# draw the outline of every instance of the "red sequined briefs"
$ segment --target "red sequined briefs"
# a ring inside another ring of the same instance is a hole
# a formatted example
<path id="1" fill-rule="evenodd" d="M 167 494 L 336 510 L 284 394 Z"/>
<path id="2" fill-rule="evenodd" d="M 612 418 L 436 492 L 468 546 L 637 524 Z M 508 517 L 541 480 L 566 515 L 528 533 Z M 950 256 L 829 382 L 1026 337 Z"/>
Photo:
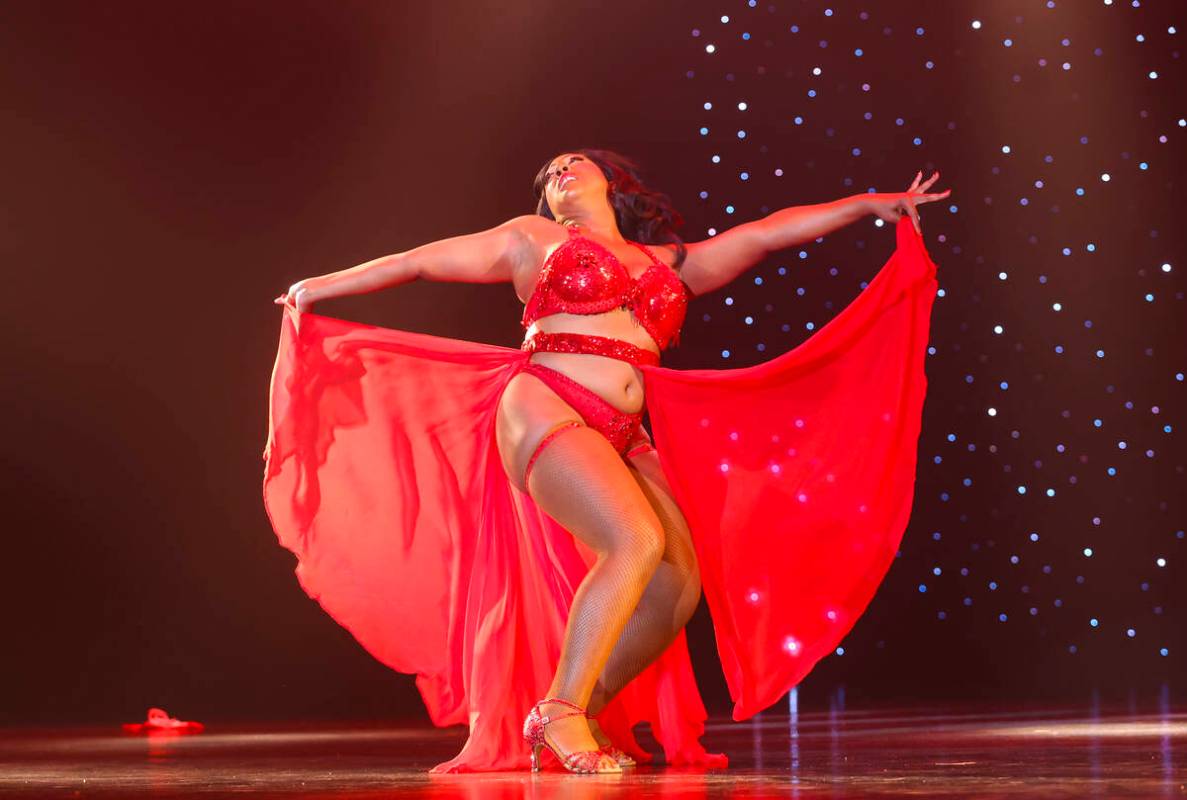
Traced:
<path id="1" fill-rule="evenodd" d="M 611 251 L 595 241 L 579 234 L 574 227 L 568 227 L 569 239 L 554 250 L 542 268 L 536 287 L 525 308 L 522 323 L 525 329 L 539 318 L 560 312 L 575 314 L 597 314 L 619 307 L 631 310 L 636 321 L 644 327 L 661 350 L 678 341 L 691 292 L 675 271 L 660 261 L 647 247 L 635 242 L 629 242 L 645 252 L 653 263 L 638 279 L 631 278 L 627 269 Z"/>

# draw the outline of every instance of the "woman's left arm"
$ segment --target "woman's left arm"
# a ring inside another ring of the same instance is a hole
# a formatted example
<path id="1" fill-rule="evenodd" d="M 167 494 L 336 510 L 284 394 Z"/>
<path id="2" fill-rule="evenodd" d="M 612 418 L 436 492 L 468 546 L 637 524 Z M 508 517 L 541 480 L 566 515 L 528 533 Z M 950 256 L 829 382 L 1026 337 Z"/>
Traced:
<path id="1" fill-rule="evenodd" d="M 727 284 L 771 254 L 820 237 L 854 222 L 871 213 L 885 220 L 895 220 L 903 214 L 910 214 L 918 231 L 919 223 L 915 205 L 947 197 L 948 191 L 936 194 L 922 194 L 939 177 L 937 173 L 921 185 L 918 175 L 907 192 L 887 194 L 859 194 L 820 204 L 788 207 L 774 212 L 761 219 L 741 224 L 704 241 L 687 244 L 688 254 L 681 268 L 681 277 L 695 295 L 705 294 Z"/>

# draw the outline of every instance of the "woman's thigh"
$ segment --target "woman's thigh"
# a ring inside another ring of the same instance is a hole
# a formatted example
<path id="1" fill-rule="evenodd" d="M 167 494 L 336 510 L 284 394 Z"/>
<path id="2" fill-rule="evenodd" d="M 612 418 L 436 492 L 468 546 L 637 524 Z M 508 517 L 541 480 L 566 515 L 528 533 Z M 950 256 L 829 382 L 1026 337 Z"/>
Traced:
<path id="1" fill-rule="evenodd" d="M 499 402 L 496 417 L 496 442 L 505 472 L 514 486 L 521 491 L 527 493 L 524 476 L 528 462 L 540 441 L 552 430 L 569 422 L 578 422 L 584 424 L 581 415 L 538 378 L 528 373 L 518 373 L 507 383 Z"/>
<path id="2" fill-rule="evenodd" d="M 596 552 L 607 552 L 628 539 L 631 545 L 654 549 L 662 548 L 663 527 L 659 518 L 622 457 L 602 434 L 585 425 L 580 415 L 534 375 L 521 373 L 510 380 L 500 401 L 496 423 L 496 438 L 504 467 L 513 485 L 529 494 L 539 507 L 559 524 Z M 562 433 L 542 450 L 531 472 L 531 487 L 523 485 L 523 476 L 528 462 L 539 443 L 551 431 L 572 420 L 582 423 L 576 429 Z"/>

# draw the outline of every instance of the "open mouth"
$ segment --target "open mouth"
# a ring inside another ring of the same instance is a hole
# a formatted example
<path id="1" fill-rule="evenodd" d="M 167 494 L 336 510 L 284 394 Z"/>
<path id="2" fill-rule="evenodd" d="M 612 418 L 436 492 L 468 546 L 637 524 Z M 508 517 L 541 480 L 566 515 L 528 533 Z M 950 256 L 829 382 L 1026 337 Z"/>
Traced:
<path id="1" fill-rule="evenodd" d="M 576 176 L 572 174 L 566 174 L 558 181 L 557 186 L 558 190 L 565 188 L 569 182 L 576 179 Z"/>

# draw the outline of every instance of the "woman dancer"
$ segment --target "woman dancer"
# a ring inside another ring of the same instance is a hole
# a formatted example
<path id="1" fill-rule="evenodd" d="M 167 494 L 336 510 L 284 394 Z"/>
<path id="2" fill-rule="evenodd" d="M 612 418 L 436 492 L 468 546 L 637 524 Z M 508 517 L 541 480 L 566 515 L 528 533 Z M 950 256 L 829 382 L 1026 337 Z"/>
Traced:
<path id="1" fill-rule="evenodd" d="M 833 353 L 856 349 L 912 286 L 917 291 L 935 272 L 917 240 L 920 231 L 916 205 L 948 196 L 926 193 L 938 174 L 900 194 L 859 195 L 819 206 L 791 207 L 688 246 L 676 234 L 681 221 L 664 196 L 645 188 L 633 163 L 612 151 L 580 150 L 550 160 L 535 179 L 538 210 L 481 233 L 448 239 L 295 284 L 279 300 L 287 309 L 274 379 L 264 500 L 281 541 L 297 553 L 303 586 L 385 664 L 418 675 L 418 685 L 438 725 L 470 719 L 471 737 L 460 755 L 440 770 L 504 768 L 522 763 L 523 747 L 507 741 L 506 725 L 525 686 L 538 685 L 542 661 L 552 678 L 529 712 L 522 731 L 533 770 L 544 747 L 573 772 L 616 772 L 645 756 L 628 732 L 634 720 L 650 718 L 672 762 L 724 763 L 696 743 L 705 716 L 687 662 L 682 632 L 702 593 L 698 552 L 714 572 L 706 587 L 738 719 L 775 701 L 851 628 L 888 566 L 887 545 L 900 539 L 906 516 L 888 502 L 889 529 L 844 537 L 844 547 L 876 551 L 831 585 L 831 626 L 801 626 L 799 636 L 774 635 L 784 656 L 804 656 L 793 669 L 745 655 L 724 628 L 747 640 L 746 623 L 731 608 L 727 558 L 762 559 L 772 555 L 724 539 L 733 525 L 771 525 L 778 499 L 720 502 L 687 516 L 699 480 L 722 478 L 736 461 L 739 490 L 747 492 L 746 470 L 778 491 L 791 491 L 794 464 L 755 469 L 759 450 L 703 451 L 686 459 L 665 458 L 665 442 L 707 435 L 727 403 L 762 400 L 762 386 L 776 387 L 764 409 L 776 444 L 790 398 L 777 371 L 735 370 L 678 373 L 658 367 L 660 351 L 677 342 L 689 299 L 721 287 L 773 253 L 823 235 L 870 213 L 899 224 L 900 252 L 908 220 L 915 232 L 914 248 L 899 260 L 902 281 L 883 280 L 879 297 L 855 303 L 830 324 Z M 343 323 L 308 313 L 319 300 L 399 285 L 415 279 L 511 283 L 525 304 L 526 341 L 520 351 Z M 430 584 L 428 637 L 447 653 L 433 655 L 380 630 L 407 611 L 408 591 L 359 592 L 359 584 L 381 579 L 377 564 L 395 565 L 394 542 L 412 565 L 432 560 L 415 548 L 428 545 L 446 565 Z M 749 575 L 742 590 L 760 630 L 798 599 Z M 664 391 L 658 415 L 652 384 L 706 381 L 737 395 L 692 410 L 678 408 L 685 391 Z M 908 405 L 893 456 L 913 474 L 918 409 Z M 393 479 L 388 492 L 403 496 L 388 520 L 361 475 L 376 468 Z M 699 431 L 684 425 L 651 441 L 642 426 L 645 388 L 654 427 L 680 425 L 686 411 L 699 418 Z M 596 720 L 650 670 L 649 689 L 627 698 L 610 721 L 620 748 Z M 425 417 L 431 407 L 458 400 L 465 406 L 445 415 L 467 438 L 462 442 Z M 507 670 L 497 708 L 480 687 L 483 670 Z M 799 531 L 819 559 L 829 557 L 812 539 L 840 532 L 836 513 L 815 531 Z M 521 646 L 512 646 L 499 604 L 516 600 Z M 549 610 L 535 608 L 524 581 L 551 584 Z M 450 387 L 420 371 L 429 364 L 454 380 L 467 361 L 478 369 Z M 377 451 L 349 428 L 384 433 L 392 446 Z M 322 499 L 336 505 L 363 501 L 354 525 Z M 916 351 L 896 363 L 923 383 Z M 918 351 L 919 313 L 899 324 L 915 334 L 906 344 Z M 750 390 L 705 375 L 710 372 L 751 383 Z M 803 468 L 813 473 L 833 465 L 809 458 Z M 484 457 L 494 450 L 501 475 L 495 476 Z M 865 336 L 845 335 L 845 315 Z M 426 512 L 450 532 L 430 532 Z M 392 356 L 408 360 L 381 377 Z M 780 446 L 780 459 L 809 452 Z M 500 479 L 515 489 L 514 497 L 493 484 Z M 457 515 L 479 515 L 459 525 Z"/>

